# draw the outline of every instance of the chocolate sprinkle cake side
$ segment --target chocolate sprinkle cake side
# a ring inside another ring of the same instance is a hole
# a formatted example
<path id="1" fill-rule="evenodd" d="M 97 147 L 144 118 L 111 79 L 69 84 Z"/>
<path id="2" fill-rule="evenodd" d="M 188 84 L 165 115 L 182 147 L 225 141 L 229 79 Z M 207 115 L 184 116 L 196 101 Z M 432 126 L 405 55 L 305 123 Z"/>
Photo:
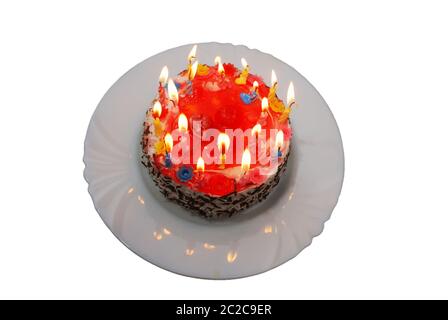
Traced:
<path id="1" fill-rule="evenodd" d="M 228 195 L 220 197 L 212 197 L 202 193 L 195 192 L 184 186 L 161 174 L 159 170 L 152 163 L 149 157 L 145 154 L 142 155 L 142 163 L 147 169 L 154 182 L 161 192 L 167 199 L 172 201 L 192 212 L 206 218 L 213 219 L 229 217 L 246 209 L 266 199 L 279 182 L 281 176 L 286 170 L 290 149 L 284 159 L 283 163 L 280 164 L 276 173 L 260 186 L 237 193 L 232 193 Z M 142 138 L 142 150 L 145 150 L 147 139 Z"/>

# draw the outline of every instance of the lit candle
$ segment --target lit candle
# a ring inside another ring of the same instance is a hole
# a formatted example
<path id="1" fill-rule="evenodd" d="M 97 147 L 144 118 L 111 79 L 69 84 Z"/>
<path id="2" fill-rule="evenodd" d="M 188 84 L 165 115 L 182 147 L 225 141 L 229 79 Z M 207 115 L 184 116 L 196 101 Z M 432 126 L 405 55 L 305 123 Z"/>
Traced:
<path id="1" fill-rule="evenodd" d="M 262 110 L 262 114 L 261 112 L 262 117 L 266 117 L 268 112 L 269 106 L 268 98 L 264 97 L 263 96 L 261 104 Z"/>
<path id="2" fill-rule="evenodd" d="M 159 101 L 156 101 L 153 106 L 152 111 L 152 113 L 154 120 L 155 135 L 159 137 L 162 133 L 162 125 L 160 119 L 159 120 L 162 110 L 162 109 L 161 105 Z"/>
<path id="3" fill-rule="evenodd" d="M 161 71 L 159 78 L 159 83 L 161 87 L 164 87 L 166 85 L 169 73 L 168 71 L 168 67 L 166 66 L 164 66 Z"/>
<path id="4" fill-rule="evenodd" d="M 189 79 L 191 82 L 194 78 L 196 74 L 198 66 L 198 61 L 195 61 L 191 67 L 189 71 Z"/>
<path id="5" fill-rule="evenodd" d="M 194 59 L 196 58 L 197 46 L 198 45 L 194 45 L 191 50 L 188 56 L 188 63 L 191 64 L 192 64 L 193 60 Z"/>
<path id="6" fill-rule="evenodd" d="M 175 105 L 173 106 L 177 106 L 178 102 L 178 92 L 173 80 L 169 78 L 168 83 L 168 93 L 170 101 Z"/>
<path id="7" fill-rule="evenodd" d="M 185 133 L 188 131 L 188 120 L 185 114 L 181 113 L 179 116 L 178 121 L 178 127 L 180 132 Z"/>
<path id="8" fill-rule="evenodd" d="M 170 133 L 167 133 L 164 138 L 166 155 L 165 158 L 165 165 L 168 169 L 169 168 L 173 165 L 172 164 L 170 153 L 173 147 L 173 139 Z"/>
<path id="9" fill-rule="evenodd" d="M 222 75 L 224 75 L 225 71 L 222 63 L 221 58 L 220 56 L 216 56 L 214 61 L 216 66 L 218 67 L 218 72 Z"/>
<path id="10" fill-rule="evenodd" d="M 271 75 L 271 88 L 270 86 L 268 97 L 269 101 L 271 101 L 275 98 L 276 94 L 277 86 L 278 86 L 278 82 L 276 74 L 274 70 L 272 70 Z"/>
<path id="11" fill-rule="evenodd" d="M 295 102 L 294 86 L 292 82 L 290 82 L 287 93 L 287 107 L 285 108 L 284 109 L 281 115 L 278 120 L 278 122 L 282 123 L 288 120 L 290 112 L 291 112 L 292 106 Z"/>
<path id="12" fill-rule="evenodd" d="M 249 71 L 249 66 L 245 58 L 241 58 L 241 63 L 244 69 L 243 68 L 243 72 L 248 73 Z"/>
<path id="13" fill-rule="evenodd" d="M 294 86 L 292 82 L 290 82 L 287 93 L 287 105 L 290 109 L 295 102 L 295 97 Z"/>
<path id="14" fill-rule="evenodd" d="M 258 89 L 259 85 L 257 81 L 254 81 L 250 92 L 249 94 L 244 93 L 244 92 L 240 94 L 240 97 L 243 102 L 244 103 L 248 105 L 250 104 L 257 99 L 258 95 Z"/>
<path id="15" fill-rule="evenodd" d="M 252 86 L 252 90 L 250 90 L 254 93 L 257 93 L 259 85 L 260 84 L 256 81 L 254 81 Z"/>
<path id="16" fill-rule="evenodd" d="M 283 147 L 284 139 L 284 134 L 282 130 L 281 130 L 277 132 L 275 140 L 275 145 L 277 149 L 277 156 L 280 157 L 282 156 L 281 148 Z"/>
<path id="17" fill-rule="evenodd" d="M 162 108 L 160 103 L 157 99 L 153 105 L 152 111 L 153 115 L 153 116 L 155 119 L 160 117 L 162 110 Z"/>
<path id="18" fill-rule="evenodd" d="M 191 50 L 188 56 L 188 75 L 192 74 L 191 73 L 191 70 L 193 62 L 196 57 L 197 45 L 194 45 Z"/>
<path id="19" fill-rule="evenodd" d="M 221 164 L 220 168 L 224 168 L 226 159 L 226 153 L 230 145 L 230 139 L 228 135 L 224 133 L 219 133 L 217 140 L 217 143 L 220 150 L 221 155 L 220 156 Z"/>
<path id="20" fill-rule="evenodd" d="M 164 66 L 161 71 L 161 72 L 159 76 L 159 87 L 158 89 L 159 99 L 163 99 L 162 102 L 165 98 L 165 87 L 167 83 L 168 75 L 168 70 L 167 66 Z"/>
<path id="21" fill-rule="evenodd" d="M 256 124 L 252 129 L 251 131 L 251 135 L 254 136 L 255 136 L 255 144 L 256 142 L 255 149 L 255 159 L 259 158 L 258 157 L 258 143 L 259 135 L 261 132 L 261 126 L 260 124 Z"/>
<path id="22" fill-rule="evenodd" d="M 261 125 L 259 124 L 257 124 L 252 128 L 251 133 L 251 134 L 256 136 L 258 138 L 259 133 L 260 135 L 261 129 Z"/>
<path id="23" fill-rule="evenodd" d="M 242 158 L 241 165 L 241 169 L 242 175 L 244 175 L 249 171 L 251 162 L 251 156 L 250 151 L 246 148 L 243 153 Z"/>
<path id="24" fill-rule="evenodd" d="M 225 73 L 225 70 L 222 63 L 220 61 L 218 67 L 218 72 L 222 75 L 226 74 Z"/>
<path id="25" fill-rule="evenodd" d="M 204 161 L 202 157 L 199 157 L 197 161 L 196 168 L 197 174 L 198 172 L 198 177 L 201 178 L 203 177 L 203 174 L 205 170 L 205 165 Z"/>
<path id="26" fill-rule="evenodd" d="M 249 66 L 245 58 L 242 58 L 241 61 L 243 68 L 242 72 L 240 75 L 235 81 L 236 84 L 242 85 L 246 84 L 247 78 L 249 74 Z"/>

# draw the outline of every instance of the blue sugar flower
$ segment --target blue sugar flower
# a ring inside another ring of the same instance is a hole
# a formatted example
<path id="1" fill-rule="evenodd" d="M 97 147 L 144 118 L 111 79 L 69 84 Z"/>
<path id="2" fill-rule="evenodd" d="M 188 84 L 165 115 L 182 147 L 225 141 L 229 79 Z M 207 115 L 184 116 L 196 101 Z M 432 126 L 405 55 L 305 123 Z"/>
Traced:
<path id="1" fill-rule="evenodd" d="M 242 93 L 240 95 L 241 101 L 242 99 L 243 103 L 247 105 L 252 103 L 257 97 L 257 93 L 255 92 L 251 92 L 250 94 Z"/>
<path id="2" fill-rule="evenodd" d="M 244 104 L 248 105 L 249 104 L 252 102 L 251 96 L 250 95 L 245 93 L 241 93 L 240 96 L 240 97 Z"/>
<path id="3" fill-rule="evenodd" d="M 191 167 L 185 166 L 181 166 L 177 172 L 176 174 L 178 178 L 181 182 L 186 182 L 190 180 L 192 178 L 193 174 L 193 170 Z"/>

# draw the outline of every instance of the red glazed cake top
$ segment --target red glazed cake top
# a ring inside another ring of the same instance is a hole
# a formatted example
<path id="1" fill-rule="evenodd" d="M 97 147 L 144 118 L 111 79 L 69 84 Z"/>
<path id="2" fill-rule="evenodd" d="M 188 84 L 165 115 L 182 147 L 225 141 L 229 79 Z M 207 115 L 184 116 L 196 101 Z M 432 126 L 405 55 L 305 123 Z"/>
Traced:
<path id="1" fill-rule="evenodd" d="M 273 175 L 288 153 L 291 134 L 289 119 L 290 106 L 286 107 L 275 93 L 275 89 L 266 85 L 262 78 L 250 73 L 248 66 L 242 70 L 231 64 L 221 64 L 219 60 L 215 66 L 196 64 L 190 64 L 188 69 L 183 71 L 172 81 L 161 80 L 158 92 L 158 97 L 148 112 L 144 139 L 148 139 L 148 147 L 144 151 L 150 158 L 152 163 L 162 174 L 195 191 L 217 197 L 259 186 Z M 226 134 L 230 143 L 228 146 L 218 136 Z M 173 139 L 172 145 L 169 138 Z"/>

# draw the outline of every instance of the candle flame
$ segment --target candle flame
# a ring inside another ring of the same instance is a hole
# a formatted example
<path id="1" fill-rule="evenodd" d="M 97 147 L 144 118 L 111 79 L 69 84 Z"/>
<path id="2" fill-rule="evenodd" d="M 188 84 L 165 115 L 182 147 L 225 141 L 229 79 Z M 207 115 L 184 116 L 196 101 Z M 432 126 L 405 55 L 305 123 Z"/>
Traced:
<path id="1" fill-rule="evenodd" d="M 162 110 L 161 103 L 158 101 L 156 101 L 153 106 L 153 109 L 152 110 L 154 118 L 156 118 L 160 117 Z"/>
<path id="2" fill-rule="evenodd" d="M 181 132 L 187 132 L 188 130 L 188 120 L 184 113 L 182 113 L 179 115 L 178 122 L 178 127 Z"/>
<path id="3" fill-rule="evenodd" d="M 169 73 L 168 68 L 167 66 L 164 66 L 161 71 L 159 78 L 159 81 L 162 86 L 166 85 Z"/>
<path id="4" fill-rule="evenodd" d="M 171 151 L 173 147 L 173 139 L 170 133 L 167 133 L 164 138 L 166 152 L 168 153 L 171 152 Z"/>
<path id="5" fill-rule="evenodd" d="M 265 97 L 263 98 L 262 99 L 262 112 L 267 112 L 269 107 L 269 103 L 267 98 Z"/>
<path id="6" fill-rule="evenodd" d="M 218 67 L 218 71 L 222 76 L 225 72 L 225 71 L 222 63 L 219 61 Z"/>
<path id="7" fill-rule="evenodd" d="M 253 82 L 252 91 L 254 91 L 255 92 L 258 88 L 259 87 L 259 83 L 256 81 Z"/>
<path id="8" fill-rule="evenodd" d="M 275 145 L 277 149 L 281 149 L 283 145 L 284 141 L 284 134 L 282 130 L 281 130 L 277 132 L 275 141 Z"/>
<path id="9" fill-rule="evenodd" d="M 188 60 L 190 64 L 191 63 L 193 59 L 197 58 L 196 57 L 197 45 L 194 45 L 191 50 L 188 56 Z"/>
<path id="10" fill-rule="evenodd" d="M 224 74 L 224 66 L 222 64 L 221 58 L 220 56 L 216 56 L 215 61 L 215 65 L 219 66 L 218 67 L 218 71 L 220 74 Z"/>
<path id="11" fill-rule="evenodd" d="M 250 169 L 251 159 L 251 155 L 249 149 L 246 148 L 243 153 L 242 157 L 241 166 L 242 172 L 245 173 Z"/>
<path id="12" fill-rule="evenodd" d="M 205 165 L 204 161 L 202 157 L 199 157 L 197 161 L 196 170 L 201 172 L 203 173 L 205 169 Z"/>
<path id="13" fill-rule="evenodd" d="M 169 79 L 168 82 L 168 93 L 170 100 L 174 101 L 175 104 L 179 103 L 178 102 L 178 92 L 173 80 L 171 79 Z"/>
<path id="14" fill-rule="evenodd" d="M 228 135 L 224 133 L 219 133 L 217 140 L 217 143 L 219 147 L 222 154 L 225 154 L 227 151 L 230 145 L 230 139 Z"/>
<path id="15" fill-rule="evenodd" d="M 252 128 L 251 133 L 252 136 L 256 134 L 259 135 L 261 131 L 261 125 L 259 124 L 257 124 Z"/>
<path id="16" fill-rule="evenodd" d="M 198 61 L 195 61 L 191 67 L 190 73 L 189 75 L 189 79 L 191 82 L 194 78 L 196 74 L 198 66 Z"/>
<path id="17" fill-rule="evenodd" d="M 294 86 L 292 82 L 290 82 L 287 93 L 287 103 L 288 107 L 290 107 L 295 103 L 295 99 Z"/>
<path id="18" fill-rule="evenodd" d="M 241 63 L 244 69 L 248 69 L 249 66 L 245 58 L 241 58 Z"/>
<path id="19" fill-rule="evenodd" d="M 278 80 L 276 74 L 274 70 L 272 70 L 271 75 L 271 85 L 273 88 L 276 84 L 277 86 Z"/>

